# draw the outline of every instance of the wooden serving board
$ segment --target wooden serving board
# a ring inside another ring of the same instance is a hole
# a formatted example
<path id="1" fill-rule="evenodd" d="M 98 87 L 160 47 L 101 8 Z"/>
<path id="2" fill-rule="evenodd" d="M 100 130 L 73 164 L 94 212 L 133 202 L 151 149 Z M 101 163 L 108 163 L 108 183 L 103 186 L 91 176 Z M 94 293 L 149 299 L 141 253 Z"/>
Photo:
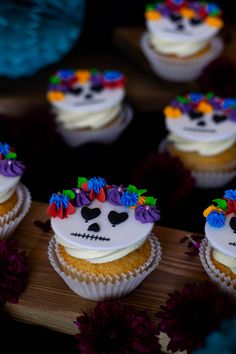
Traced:
<path id="1" fill-rule="evenodd" d="M 15 236 L 20 242 L 21 247 L 26 250 L 29 262 L 29 275 L 27 288 L 21 296 L 18 304 L 14 304 L 6 303 L 5 309 L 9 316 L 16 320 L 49 328 L 61 332 L 69 334 L 74 334 L 77 330 L 73 322 L 82 311 L 86 311 L 94 307 L 96 303 L 92 301 L 84 299 L 74 293 L 64 282 L 51 266 L 48 260 L 47 253 L 47 249 L 48 243 L 52 235 L 51 231 L 45 232 L 33 224 L 37 220 L 45 222 L 48 218 L 45 212 L 47 205 L 43 203 L 33 202 L 30 212 L 22 222 L 15 233 Z M 155 227 L 154 231 L 161 243 L 163 254 L 159 267 L 149 275 L 133 293 L 121 299 L 122 302 L 133 305 L 138 309 L 148 308 L 153 318 L 156 318 L 155 314 L 165 302 L 169 293 L 176 289 L 181 289 L 185 283 L 205 281 L 203 280 L 209 280 L 202 267 L 198 257 L 191 257 L 184 254 L 187 249 L 187 245 L 180 243 L 181 238 L 186 237 L 186 232 L 162 227 Z"/>

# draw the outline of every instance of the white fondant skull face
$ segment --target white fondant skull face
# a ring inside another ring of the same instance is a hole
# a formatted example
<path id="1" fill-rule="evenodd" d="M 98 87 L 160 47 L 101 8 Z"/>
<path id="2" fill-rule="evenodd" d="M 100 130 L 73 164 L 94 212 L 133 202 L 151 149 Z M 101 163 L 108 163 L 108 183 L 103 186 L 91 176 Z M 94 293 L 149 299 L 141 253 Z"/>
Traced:
<path id="1" fill-rule="evenodd" d="M 229 256 L 236 258 L 236 216 L 235 214 L 231 214 L 226 217 L 226 222 L 224 226 L 220 228 L 215 228 L 206 223 L 205 228 L 205 233 L 212 246 L 219 251 Z"/>
<path id="2" fill-rule="evenodd" d="M 170 132 L 178 136 L 188 140 L 199 141 L 199 142 L 203 141 L 212 142 L 232 138 L 236 136 L 236 123 L 228 119 L 227 115 L 221 111 L 204 114 L 196 111 L 192 111 L 191 113 L 182 114 L 179 118 L 166 118 L 166 122 L 167 128 Z"/>
<path id="3" fill-rule="evenodd" d="M 160 38 L 164 38 L 168 40 L 173 41 L 187 42 L 208 40 L 209 39 L 216 35 L 219 30 L 219 28 L 212 26 L 210 26 L 204 21 L 199 18 L 195 18 L 191 19 L 183 17 L 179 14 L 174 14 L 170 17 L 161 17 L 160 19 L 153 21 L 147 21 L 147 26 L 150 32 Z"/>
<path id="4" fill-rule="evenodd" d="M 135 219 L 135 209 L 127 207 L 113 205 L 106 201 L 104 203 L 94 200 L 88 207 L 76 208 L 76 212 L 65 219 L 56 218 L 52 219 L 52 228 L 62 241 L 64 241 L 72 247 L 102 250 L 109 249 L 119 249 L 131 246 L 145 239 L 151 231 L 153 227 L 153 223 L 142 224 L 141 222 Z"/>
<path id="5" fill-rule="evenodd" d="M 95 85 L 90 82 L 86 82 L 85 84 L 80 84 L 76 83 L 70 88 L 69 92 L 65 93 L 63 100 L 59 101 L 54 101 L 53 103 L 58 109 L 70 111 L 76 111 L 82 113 L 89 113 L 102 111 L 106 109 L 112 108 L 120 103 L 124 97 L 124 88 L 107 88 L 101 85 Z"/>

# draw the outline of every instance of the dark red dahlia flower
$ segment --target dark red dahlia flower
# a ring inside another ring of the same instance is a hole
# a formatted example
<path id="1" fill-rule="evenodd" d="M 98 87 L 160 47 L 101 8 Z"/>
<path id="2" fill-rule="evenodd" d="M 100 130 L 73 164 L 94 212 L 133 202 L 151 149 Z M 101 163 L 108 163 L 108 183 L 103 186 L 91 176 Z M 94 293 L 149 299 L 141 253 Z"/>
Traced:
<path id="1" fill-rule="evenodd" d="M 11 239 L 7 240 L 0 240 L 0 304 L 3 304 L 7 301 L 14 303 L 18 301 L 19 296 L 25 288 L 26 284 L 27 276 L 27 260 L 24 252 L 18 253 L 18 241 Z"/>
<path id="2" fill-rule="evenodd" d="M 156 315 L 161 319 L 159 325 L 160 331 L 165 332 L 170 338 L 167 349 L 173 352 L 186 350 L 188 354 L 194 350 L 202 346 L 207 335 L 218 328 L 222 320 L 229 318 L 235 313 L 235 307 L 233 307 L 227 296 L 219 292 L 217 286 L 207 282 L 198 285 L 196 284 L 186 284 L 180 292 L 176 290 L 170 294 L 165 306 L 160 307 L 163 310 Z"/>
<path id="3" fill-rule="evenodd" d="M 77 342 L 77 348 L 81 354 L 127 354 L 150 353 L 160 353 L 160 347 L 157 335 L 158 333 L 156 323 L 150 319 L 146 311 L 137 311 L 131 306 L 125 305 L 117 301 L 105 301 L 97 304 L 95 308 L 88 314 L 85 313 L 77 318 L 76 322 L 75 322 L 79 329 L 79 333 L 75 335 Z"/>

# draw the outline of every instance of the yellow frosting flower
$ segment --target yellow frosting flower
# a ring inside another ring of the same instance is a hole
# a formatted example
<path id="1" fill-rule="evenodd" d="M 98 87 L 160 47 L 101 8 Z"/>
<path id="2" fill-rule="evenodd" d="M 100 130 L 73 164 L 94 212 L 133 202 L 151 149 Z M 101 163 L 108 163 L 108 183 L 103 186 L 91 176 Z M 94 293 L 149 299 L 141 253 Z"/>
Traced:
<path id="1" fill-rule="evenodd" d="M 146 19 L 150 21 L 155 21 L 160 19 L 161 17 L 161 16 L 160 12 L 152 10 L 153 11 L 147 11 L 145 14 Z"/>
<path id="2" fill-rule="evenodd" d="M 176 108 L 171 106 L 167 106 L 164 110 L 164 113 L 167 118 L 171 118 L 174 119 L 179 118 L 182 114 L 179 108 Z"/>
<path id="3" fill-rule="evenodd" d="M 64 98 L 64 93 L 63 93 L 59 91 L 50 91 L 49 93 L 48 91 L 47 97 L 49 101 L 62 101 Z"/>
<path id="4" fill-rule="evenodd" d="M 205 218 L 213 211 L 225 212 L 223 210 L 213 205 L 212 205 L 210 206 L 206 209 L 204 210 L 203 215 Z"/>
<path id="5" fill-rule="evenodd" d="M 90 78 L 90 72 L 86 70 L 77 70 L 75 74 L 80 84 L 81 82 L 82 84 L 88 82 Z"/>
<path id="6" fill-rule="evenodd" d="M 224 24 L 223 20 L 221 18 L 217 17 L 207 17 L 205 21 L 207 25 L 208 24 L 210 26 L 216 27 L 218 28 L 222 28 Z"/>
<path id="7" fill-rule="evenodd" d="M 180 14 L 184 17 L 190 19 L 194 17 L 195 16 L 195 12 L 192 10 L 188 8 L 184 8 L 180 10 Z"/>
<path id="8" fill-rule="evenodd" d="M 197 111 L 204 113 L 211 113 L 213 110 L 213 108 L 209 103 L 205 102 L 200 102 L 197 107 Z"/>

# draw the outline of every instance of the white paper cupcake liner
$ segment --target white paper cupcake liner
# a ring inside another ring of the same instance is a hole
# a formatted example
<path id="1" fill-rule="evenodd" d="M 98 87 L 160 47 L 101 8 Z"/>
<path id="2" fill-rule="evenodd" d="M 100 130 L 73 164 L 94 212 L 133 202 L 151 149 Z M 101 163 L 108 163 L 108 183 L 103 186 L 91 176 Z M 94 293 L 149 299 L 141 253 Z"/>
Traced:
<path id="1" fill-rule="evenodd" d="M 10 237 L 12 235 L 19 224 L 21 222 L 28 212 L 31 206 L 32 201 L 30 193 L 27 187 L 22 184 L 19 184 L 19 189 L 20 187 L 23 193 L 23 202 L 15 218 L 10 220 L 9 224 L 5 222 L 0 228 L 0 239 L 6 239 Z"/>
<path id="2" fill-rule="evenodd" d="M 150 44 L 148 32 L 145 32 L 141 38 L 140 45 L 142 50 L 144 54 L 148 60 L 150 65 L 155 73 L 162 78 L 170 81 L 174 81 L 185 82 L 193 80 L 199 77 L 206 66 L 220 55 L 223 49 L 223 42 L 220 37 L 216 37 L 211 40 L 211 48 L 205 53 L 201 55 L 195 57 L 189 58 L 175 58 L 159 54 L 153 50 Z"/>
<path id="3" fill-rule="evenodd" d="M 211 259 L 212 248 L 208 240 L 204 239 L 201 243 L 200 251 L 199 252 L 199 256 L 202 264 L 206 272 L 212 281 L 216 283 L 222 290 L 231 296 L 233 296 L 233 297 L 236 302 L 236 280 L 231 278 L 232 277 L 227 276 L 218 269 L 216 268 Z"/>
<path id="4" fill-rule="evenodd" d="M 58 133 L 62 136 L 67 145 L 71 147 L 77 147 L 86 143 L 90 142 L 94 142 L 104 144 L 109 144 L 115 141 L 121 134 L 124 130 L 130 123 L 133 117 L 133 110 L 129 105 L 125 104 L 122 109 L 121 115 L 121 119 L 118 120 L 112 124 L 108 127 L 95 130 L 95 129 L 84 131 L 80 131 L 79 129 L 75 130 L 70 130 L 66 129 L 59 124 L 57 128 Z"/>
<path id="5" fill-rule="evenodd" d="M 207 171 L 202 172 L 196 171 L 191 171 L 192 176 L 195 180 L 195 186 L 199 188 L 217 188 L 222 187 L 228 183 L 235 177 L 236 177 L 236 167 L 234 171 L 225 172 L 217 171 L 211 171 L 207 172 Z M 168 151 L 167 146 L 168 146 L 168 142 L 166 138 L 160 142 L 158 149 L 158 152 L 161 153 L 166 152 Z"/>
<path id="6" fill-rule="evenodd" d="M 23 190 L 20 184 L 19 184 L 16 189 L 17 198 L 17 202 L 15 206 L 8 212 L 2 216 L 0 216 L 0 227 L 5 223 L 9 223 L 11 220 L 15 218 L 21 207 L 23 203 Z"/>
<path id="7" fill-rule="evenodd" d="M 84 298 L 96 301 L 104 300 L 105 299 L 118 298 L 128 294 L 134 290 L 159 264 L 162 252 L 160 244 L 155 235 L 150 236 L 152 249 L 151 260 L 146 266 L 141 267 L 133 272 L 118 276 L 106 277 L 102 276 L 98 277 L 83 273 L 78 274 L 78 270 L 73 269 L 73 267 L 69 267 L 63 260 L 59 261 L 56 252 L 56 242 L 54 238 L 51 239 L 48 248 L 48 255 L 50 263 L 55 270 L 63 279 L 70 288 L 77 294 Z M 70 274 L 69 276 L 62 270 L 62 266 L 67 268 L 67 270 Z M 80 280 L 77 278 L 79 274 Z"/>

